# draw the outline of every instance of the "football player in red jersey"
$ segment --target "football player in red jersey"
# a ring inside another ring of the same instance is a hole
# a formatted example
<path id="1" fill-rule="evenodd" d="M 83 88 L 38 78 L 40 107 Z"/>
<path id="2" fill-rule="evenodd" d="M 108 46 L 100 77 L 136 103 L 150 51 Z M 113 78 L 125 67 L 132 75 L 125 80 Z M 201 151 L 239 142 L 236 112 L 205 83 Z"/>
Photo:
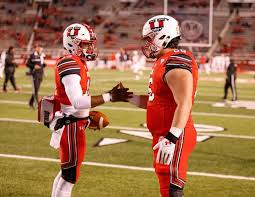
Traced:
<path id="1" fill-rule="evenodd" d="M 68 52 L 69 54 L 62 57 L 57 61 L 55 72 L 55 82 L 56 86 L 55 97 L 56 101 L 60 104 L 61 111 L 65 114 L 71 114 L 73 118 L 77 118 L 77 120 L 65 126 L 61 137 L 59 153 L 60 151 L 61 169 L 53 182 L 52 197 L 70 197 L 71 195 L 72 189 L 79 177 L 81 164 L 84 158 L 86 146 L 84 129 L 89 121 L 85 118 L 89 116 L 90 108 L 109 102 L 127 101 L 130 96 L 131 92 L 128 92 L 128 88 L 122 88 L 120 83 L 107 93 L 97 96 L 91 96 L 89 92 L 90 80 L 89 72 L 85 61 L 95 60 L 97 56 L 96 40 L 96 36 L 91 27 L 85 24 L 80 24 L 76 23 L 67 27 L 63 33 L 63 43 L 64 47 Z"/>
<path id="2" fill-rule="evenodd" d="M 185 183 L 189 156 L 196 144 L 196 132 L 191 115 L 191 109 L 194 102 L 194 98 L 196 90 L 198 75 L 198 71 L 197 64 L 191 52 L 182 49 L 178 47 L 181 36 L 180 29 L 177 21 L 172 17 L 165 15 L 159 15 L 148 20 L 143 27 L 143 39 L 144 43 L 142 47 L 142 51 L 147 58 L 156 58 L 150 77 L 149 84 L 149 90 L 148 95 L 135 95 L 128 101 L 141 108 L 147 109 L 147 126 L 153 137 L 152 145 L 154 154 L 154 163 L 155 171 L 157 175 L 160 187 L 160 192 L 162 197 L 183 197 L 183 188 Z"/>

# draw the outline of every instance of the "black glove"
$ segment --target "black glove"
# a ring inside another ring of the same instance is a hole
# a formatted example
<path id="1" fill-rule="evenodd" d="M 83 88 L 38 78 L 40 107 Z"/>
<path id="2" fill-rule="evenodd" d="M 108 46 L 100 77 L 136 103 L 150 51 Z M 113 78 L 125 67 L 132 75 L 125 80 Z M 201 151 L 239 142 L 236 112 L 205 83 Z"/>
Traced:
<path id="1" fill-rule="evenodd" d="M 84 120 L 88 119 L 87 117 L 83 118 L 78 118 L 71 115 L 67 116 L 68 115 L 64 114 L 64 117 L 58 119 L 55 126 L 54 125 L 54 129 L 55 131 L 61 128 L 65 125 L 68 125 L 72 123 L 76 122 L 80 120 Z"/>
<path id="2" fill-rule="evenodd" d="M 129 88 L 125 88 L 122 84 L 123 83 L 120 83 L 118 84 L 111 90 L 109 92 L 111 96 L 111 102 L 128 102 L 128 99 L 131 98 L 132 98 L 133 92 L 128 92 Z"/>

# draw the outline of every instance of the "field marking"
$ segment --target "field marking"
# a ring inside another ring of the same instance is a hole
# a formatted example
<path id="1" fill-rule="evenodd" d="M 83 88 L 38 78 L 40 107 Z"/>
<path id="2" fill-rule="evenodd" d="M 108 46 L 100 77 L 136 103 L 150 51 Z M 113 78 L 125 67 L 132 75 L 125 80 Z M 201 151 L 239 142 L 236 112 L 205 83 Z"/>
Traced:
<path id="1" fill-rule="evenodd" d="M 242 118 L 255 119 L 255 116 L 244 115 L 226 114 L 213 113 L 201 112 L 192 112 L 192 115 L 205 116 L 210 116 L 223 117 L 227 117 Z M 99 106 L 95 108 L 100 109 L 110 110 L 121 111 L 128 111 L 141 112 L 145 112 L 145 110 L 144 109 L 136 108 L 126 107 L 122 107 L 104 106 Z M 16 101 L 0 100 L 0 103 L 4 103 L 17 104 L 27 105 L 27 103 L 22 101 Z"/>
<path id="2" fill-rule="evenodd" d="M 22 90 L 18 93 L 13 92 L 15 91 L 9 91 L 6 93 L 12 93 L 16 95 L 19 94 L 19 95 L 26 94 L 30 94 L 31 96 L 32 92 L 33 91 L 24 91 Z M 53 95 L 54 94 L 54 90 L 51 91 L 53 92 L 41 92 L 40 90 L 40 95 Z"/>
<path id="3" fill-rule="evenodd" d="M 26 105 L 29 103 L 24 101 L 10 100 L 0 100 L 0 103 L 9 104 L 17 104 Z M 195 103 L 202 104 L 213 104 L 218 101 L 195 101 Z"/>
<path id="4" fill-rule="evenodd" d="M 201 112 L 192 112 L 192 115 L 203 116 L 209 116 L 222 117 L 237 118 L 254 119 L 255 119 L 255 116 L 244 115 L 228 114 L 213 113 Z M 124 111 L 130 111 L 141 112 L 141 111 L 145 112 L 145 110 L 143 109 L 136 108 L 122 107 L 118 107 L 104 106 L 100 106 L 95 108 L 97 108 L 97 109 L 114 110 L 121 111 L 119 110 Z"/>
<path id="5" fill-rule="evenodd" d="M 226 80 L 225 79 L 224 77 L 199 77 L 199 80 L 202 81 L 218 82 L 222 82 Z M 237 78 L 237 83 L 244 84 L 248 84 L 255 83 L 255 80 L 252 78 L 239 78 L 238 80 Z"/>
<path id="6" fill-rule="evenodd" d="M 201 112 L 192 112 L 192 115 L 199 116 L 210 116 L 219 117 L 234 118 L 238 118 L 251 119 L 255 119 L 255 116 L 245 115 L 228 114 L 226 114 L 213 113 Z"/>
<path id="7" fill-rule="evenodd" d="M 195 99 L 195 104 L 209 104 L 210 105 L 215 103 L 217 101 L 205 101 L 201 100 L 197 101 Z"/>
<path id="8" fill-rule="evenodd" d="M 227 114 L 214 113 L 200 112 L 192 112 L 192 115 L 199 116 L 211 116 L 218 117 L 235 118 L 253 119 L 255 119 L 255 116 L 245 115 Z M 103 106 L 98 106 L 100 107 L 95 107 L 96 109 L 111 110 L 120 111 L 145 112 L 145 110 L 143 109 L 137 108 L 125 107 L 121 107 Z M 0 103 L 21 104 L 28 105 L 28 103 L 21 101 L 12 101 L 0 100 Z"/>
<path id="9" fill-rule="evenodd" d="M 144 171 L 154 172 L 154 168 L 142 167 L 125 165 L 111 164 L 95 162 L 84 162 L 81 164 L 91 166 L 103 167 L 114 168 L 131 170 Z M 255 177 L 238 176 L 232 175 L 216 174 L 212 173 L 198 172 L 187 172 L 188 175 L 195 176 L 211 177 L 216 178 L 229 179 L 244 180 L 251 181 L 255 181 Z M 4 154 L 0 154 L 0 157 L 5 158 L 25 159 L 26 160 L 44 161 L 53 162 L 59 162 L 59 160 L 57 159 L 42 157 L 27 156 L 21 155 Z"/>
<path id="10" fill-rule="evenodd" d="M 216 97 L 220 99 L 221 97 L 220 98 L 219 94 L 214 94 L 202 93 L 198 93 L 197 96 L 203 96 L 212 97 Z M 50 92 L 46 92 L 40 91 L 40 95 L 42 96 L 47 95 L 53 95 L 55 90 L 54 89 Z M 239 98 L 245 100 L 248 99 L 254 99 L 254 96 L 251 96 L 247 95 L 246 96 L 242 96 Z M 20 93 L 17 94 L 28 94 L 30 95 L 33 93 L 30 91 L 24 91 L 22 89 Z M 15 91 L 9 91 L 11 92 L 7 92 L 10 93 L 16 94 L 18 93 L 13 92 Z"/>
<path id="11" fill-rule="evenodd" d="M 239 135 L 226 134 L 210 133 L 209 132 L 207 133 L 202 132 L 198 132 L 199 135 L 211 136 L 216 137 L 221 137 L 230 138 L 245 139 L 250 139 L 255 140 L 255 136 L 251 136 Z"/>
<path id="12" fill-rule="evenodd" d="M 210 132 L 197 132 L 198 135 L 209 136 L 218 137 L 233 138 L 244 139 L 248 139 L 255 140 L 255 136 L 251 136 L 239 135 L 225 134 L 221 134 Z M 110 129 L 127 130 L 145 131 L 148 131 L 148 129 L 144 128 L 133 128 L 129 127 L 115 126 L 107 126 L 106 128 Z"/>
<path id="13" fill-rule="evenodd" d="M 199 135 L 203 135 L 217 137 L 234 138 L 240 139 L 244 139 L 255 140 L 255 136 L 236 135 L 228 134 L 222 134 L 206 132 L 198 132 Z M 41 124 L 36 120 L 20 119 L 10 118 L 0 118 L 0 121 L 7 122 L 15 122 L 24 123 Z M 136 128 L 132 127 L 116 126 L 108 126 L 104 129 L 111 129 L 124 130 L 128 130 L 145 131 L 149 131 L 145 128 Z"/>
<path id="14" fill-rule="evenodd" d="M 214 97 L 220 98 L 222 97 L 218 95 L 220 94 L 214 94 L 200 93 L 198 91 L 197 96 L 201 96 Z M 254 96 L 245 95 L 247 96 L 243 96 L 239 99 L 245 99 L 243 100 L 248 99 L 254 99 Z"/>
<path id="15" fill-rule="evenodd" d="M 28 102 L 13 100 L 0 100 L 0 103 L 9 104 L 16 104 L 27 105 L 28 103 Z M 205 101 L 199 100 L 201 101 L 195 101 L 195 103 L 200 104 L 213 104 L 217 102 L 218 101 Z"/>
<path id="16" fill-rule="evenodd" d="M 24 105 L 28 105 L 28 102 L 21 101 L 11 100 L 0 100 L 0 103 L 3 104 L 17 104 Z"/>

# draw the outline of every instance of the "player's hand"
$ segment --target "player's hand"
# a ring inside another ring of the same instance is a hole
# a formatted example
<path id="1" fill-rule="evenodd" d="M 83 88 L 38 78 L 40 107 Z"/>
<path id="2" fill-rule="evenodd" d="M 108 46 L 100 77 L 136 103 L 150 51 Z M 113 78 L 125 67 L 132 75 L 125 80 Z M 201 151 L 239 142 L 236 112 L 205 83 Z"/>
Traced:
<path id="1" fill-rule="evenodd" d="M 133 92 L 128 92 L 129 88 L 125 88 L 122 84 L 121 82 L 119 83 L 109 91 L 111 98 L 111 102 L 120 102 L 120 101 L 124 102 L 128 102 L 128 99 L 132 98 Z"/>
<path id="2" fill-rule="evenodd" d="M 156 159 L 156 163 L 167 165 L 171 165 L 170 164 L 173 158 L 175 148 L 175 144 L 170 142 L 169 140 L 161 136 L 159 139 L 158 143 L 153 147 L 153 150 L 155 150 L 159 149 L 157 155 Z"/>

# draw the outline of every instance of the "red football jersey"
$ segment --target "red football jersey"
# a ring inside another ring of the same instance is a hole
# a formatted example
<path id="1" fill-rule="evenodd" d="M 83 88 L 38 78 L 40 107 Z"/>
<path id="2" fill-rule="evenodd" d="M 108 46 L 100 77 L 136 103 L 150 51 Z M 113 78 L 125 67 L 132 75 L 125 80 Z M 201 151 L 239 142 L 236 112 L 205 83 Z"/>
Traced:
<path id="1" fill-rule="evenodd" d="M 147 105 L 147 126 L 150 131 L 153 135 L 166 135 L 171 127 L 174 114 L 177 105 L 176 104 L 171 90 L 163 79 L 165 74 L 172 69 L 179 68 L 186 69 L 192 73 L 193 79 L 193 94 L 192 99 L 194 104 L 194 98 L 196 90 L 198 75 L 198 69 L 197 64 L 191 52 L 184 50 L 180 49 L 176 49 L 167 53 L 158 59 L 157 60 L 154 65 L 150 76 L 149 85 L 149 99 Z M 186 127 L 189 125 L 193 127 L 193 122 L 190 114 Z M 178 81 L 175 82 L 178 83 Z"/>
<path id="2" fill-rule="evenodd" d="M 89 91 L 90 81 L 89 72 L 85 61 L 75 55 L 67 55 L 62 57 L 61 57 L 57 62 L 55 70 L 55 82 L 56 86 L 55 97 L 61 104 L 67 105 L 71 105 L 67 95 L 66 94 L 64 86 L 61 81 L 64 76 L 71 74 L 76 74 L 80 75 L 81 79 L 80 83 L 83 93 L 84 94 L 88 94 L 89 96 Z"/>

